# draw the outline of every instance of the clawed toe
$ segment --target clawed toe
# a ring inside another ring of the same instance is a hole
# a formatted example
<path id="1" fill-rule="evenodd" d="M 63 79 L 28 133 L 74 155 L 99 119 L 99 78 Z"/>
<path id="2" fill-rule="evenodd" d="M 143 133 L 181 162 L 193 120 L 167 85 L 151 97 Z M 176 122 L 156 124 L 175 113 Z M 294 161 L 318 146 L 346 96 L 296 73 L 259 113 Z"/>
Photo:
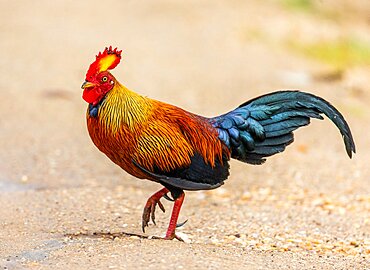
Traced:
<path id="1" fill-rule="evenodd" d="M 170 198 L 167 194 L 167 193 L 162 196 L 169 201 L 175 202 L 174 201 L 174 199 Z"/>
<path id="2" fill-rule="evenodd" d="M 168 190 L 167 189 L 163 189 L 154 194 L 148 199 L 143 211 L 142 218 L 142 229 L 145 234 L 145 228 L 147 227 L 151 219 L 154 225 L 156 225 L 155 218 L 155 214 L 156 206 L 158 205 L 160 209 L 165 213 L 165 209 L 163 205 L 160 200 L 163 196 L 167 194 Z"/>
<path id="3" fill-rule="evenodd" d="M 157 203 L 159 207 L 164 213 L 165 211 L 165 209 L 163 205 L 159 200 L 157 201 L 151 200 L 149 199 L 143 211 L 142 220 L 142 229 L 145 234 L 145 227 L 148 227 L 149 221 L 152 220 L 153 224 L 156 225 L 155 218 L 155 211 Z"/>
<path id="4" fill-rule="evenodd" d="M 176 224 L 176 228 L 179 228 L 186 224 L 188 221 L 188 219 L 184 220 L 186 221 Z"/>
<path id="5" fill-rule="evenodd" d="M 159 200 L 163 197 L 167 199 L 171 199 L 166 194 L 170 191 L 166 188 L 161 189 L 161 190 L 154 194 L 148 199 L 143 211 L 142 218 L 142 229 L 145 234 L 145 229 L 148 225 L 150 220 L 156 225 L 155 218 L 155 211 L 157 204 L 161 210 L 165 213 L 165 209 L 163 205 Z M 175 238 L 180 241 L 185 241 L 180 237 L 175 234 L 175 229 L 182 226 L 188 221 L 186 220 L 181 223 L 177 224 L 179 213 L 184 200 L 185 195 L 182 190 L 175 199 L 170 221 L 167 231 L 166 235 L 163 239 L 167 240 L 171 240 Z M 156 236 L 151 238 L 157 238 Z"/>

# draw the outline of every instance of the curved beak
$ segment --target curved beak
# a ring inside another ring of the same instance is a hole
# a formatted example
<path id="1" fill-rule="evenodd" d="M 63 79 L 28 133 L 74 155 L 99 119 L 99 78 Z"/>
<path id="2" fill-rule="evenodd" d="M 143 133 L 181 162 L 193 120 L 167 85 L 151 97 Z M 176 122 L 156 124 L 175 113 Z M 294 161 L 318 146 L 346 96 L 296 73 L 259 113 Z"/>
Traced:
<path id="1" fill-rule="evenodd" d="M 86 81 L 82 84 L 81 88 L 83 89 L 95 87 L 95 84 L 87 81 Z"/>

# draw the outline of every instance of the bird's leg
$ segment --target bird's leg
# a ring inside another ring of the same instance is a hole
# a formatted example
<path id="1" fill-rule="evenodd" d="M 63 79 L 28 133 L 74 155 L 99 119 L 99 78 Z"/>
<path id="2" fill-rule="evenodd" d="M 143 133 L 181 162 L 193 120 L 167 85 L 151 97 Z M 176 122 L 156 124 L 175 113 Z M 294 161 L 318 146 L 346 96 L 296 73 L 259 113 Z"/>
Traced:
<path id="1" fill-rule="evenodd" d="M 184 241 L 174 233 L 177 226 L 177 222 L 180 210 L 184 200 L 185 194 L 182 190 L 180 194 L 177 198 L 176 197 L 174 204 L 170 221 L 165 238 L 163 239 L 170 240 L 171 240 L 175 238 L 181 241 Z"/>
<path id="2" fill-rule="evenodd" d="M 145 227 L 147 227 L 151 217 L 152 222 L 155 224 L 155 209 L 157 204 L 162 211 L 165 212 L 165 209 L 163 205 L 160 201 L 160 199 L 170 191 L 166 188 L 164 188 L 155 193 L 148 199 L 143 211 L 142 218 L 142 229 L 145 234 Z"/>

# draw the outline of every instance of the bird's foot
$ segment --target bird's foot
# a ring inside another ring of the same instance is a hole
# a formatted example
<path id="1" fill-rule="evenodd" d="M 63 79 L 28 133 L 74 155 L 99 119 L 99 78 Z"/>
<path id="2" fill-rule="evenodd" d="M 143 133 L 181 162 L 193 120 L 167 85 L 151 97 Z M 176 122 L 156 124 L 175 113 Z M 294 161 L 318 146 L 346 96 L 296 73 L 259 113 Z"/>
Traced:
<path id="1" fill-rule="evenodd" d="M 149 227 L 148 226 L 150 220 L 150 218 L 155 225 L 156 225 L 155 220 L 155 211 L 157 204 L 164 213 L 165 209 L 163 205 L 160 201 L 161 198 L 169 192 L 166 188 L 161 189 L 161 190 L 154 194 L 148 199 L 143 211 L 142 218 L 142 229 L 145 234 L 145 227 Z"/>
<path id="2" fill-rule="evenodd" d="M 183 238 L 182 238 L 176 234 L 175 233 L 169 236 L 165 235 L 167 236 L 163 239 L 167 240 L 171 240 L 176 239 L 182 242 L 185 242 Z"/>
<path id="3" fill-rule="evenodd" d="M 157 204 L 164 213 L 165 209 L 163 205 L 159 200 L 163 197 L 168 199 L 166 195 L 169 191 L 167 188 L 164 188 L 154 194 L 148 199 L 143 211 L 142 220 L 142 229 L 145 234 L 145 227 L 147 227 L 150 220 L 155 224 L 155 209 Z M 165 237 L 159 237 L 159 239 L 170 240 L 176 239 L 180 241 L 186 242 L 180 237 L 175 233 L 176 228 L 183 226 L 187 221 L 177 224 L 179 214 L 185 195 L 182 190 L 178 197 L 174 200 L 174 204 L 170 222 L 168 227 L 167 232 Z M 158 237 L 150 237 L 154 238 L 158 239 Z"/>
<path id="4" fill-rule="evenodd" d="M 167 236 L 160 237 L 162 236 L 153 236 L 155 235 L 148 237 L 151 239 L 156 239 L 167 240 L 171 240 L 176 239 L 182 242 L 185 242 L 181 237 L 175 234 Z"/>

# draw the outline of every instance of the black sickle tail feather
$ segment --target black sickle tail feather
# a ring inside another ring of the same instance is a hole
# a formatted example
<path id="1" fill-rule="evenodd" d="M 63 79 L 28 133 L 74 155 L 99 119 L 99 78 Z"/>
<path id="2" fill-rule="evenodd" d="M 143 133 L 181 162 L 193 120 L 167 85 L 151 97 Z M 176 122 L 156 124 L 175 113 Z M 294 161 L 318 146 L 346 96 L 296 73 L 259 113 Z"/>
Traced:
<path id="1" fill-rule="evenodd" d="M 349 127 L 345 120 L 339 111 L 328 102 L 321 98 L 311 94 L 297 91 L 279 91 L 273 93 L 261 96 L 251 100 L 243 104 L 233 111 L 218 117 L 211 119 L 212 125 L 218 129 L 220 139 L 231 149 L 232 157 L 252 164 L 261 164 L 265 161 L 265 157 L 270 156 L 285 150 L 286 146 L 293 142 L 293 131 L 298 128 L 310 124 L 310 118 L 324 119 L 320 114 L 325 114 L 338 128 L 343 138 L 348 156 L 352 158 L 352 152 L 355 153 L 355 144 Z"/>

